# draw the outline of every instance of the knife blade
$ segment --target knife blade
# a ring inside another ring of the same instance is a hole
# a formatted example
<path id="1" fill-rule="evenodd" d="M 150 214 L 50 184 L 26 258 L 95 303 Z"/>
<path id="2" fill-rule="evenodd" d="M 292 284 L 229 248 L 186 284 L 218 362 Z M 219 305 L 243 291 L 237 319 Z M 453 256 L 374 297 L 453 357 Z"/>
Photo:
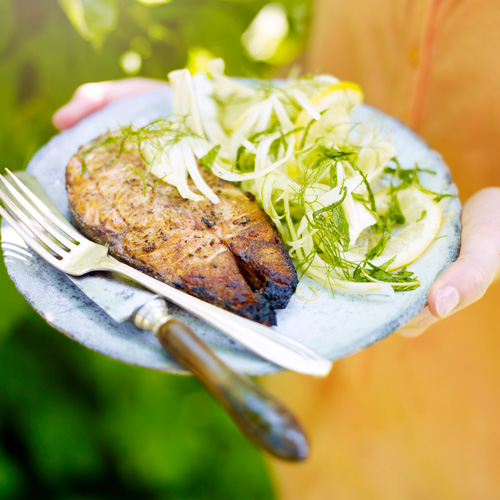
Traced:
<path id="1" fill-rule="evenodd" d="M 107 276 L 102 273 L 98 276 L 87 275 L 80 277 L 66 276 L 86 295 L 118 323 L 129 321 L 141 330 L 153 332 L 158 338 L 163 348 L 178 361 L 180 365 L 191 372 L 209 391 L 219 402 L 240 429 L 254 444 L 281 459 L 292 461 L 304 460 L 307 456 L 309 448 L 308 441 L 300 424 L 291 412 L 278 400 L 259 386 L 248 377 L 235 372 L 216 355 L 185 323 L 169 316 L 165 300 L 130 280 L 116 275 Z M 51 201 L 35 177 L 24 172 L 15 174 L 58 216 L 64 218 Z"/>

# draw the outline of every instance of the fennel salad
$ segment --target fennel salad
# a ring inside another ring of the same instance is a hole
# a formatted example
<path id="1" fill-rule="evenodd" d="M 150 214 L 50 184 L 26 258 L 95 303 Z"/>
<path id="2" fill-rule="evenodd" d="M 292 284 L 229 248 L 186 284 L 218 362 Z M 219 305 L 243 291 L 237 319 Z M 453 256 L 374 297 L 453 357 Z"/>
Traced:
<path id="1" fill-rule="evenodd" d="M 382 135 L 374 124 L 357 122 L 352 118 L 353 110 L 363 102 L 363 94 L 359 86 L 328 75 L 310 76 L 278 82 L 233 79 L 224 75 L 224 61 L 217 59 L 210 61 L 207 72 L 191 75 L 188 70 L 177 70 L 168 74 L 173 93 L 173 114 L 168 118 L 157 120 L 141 128 L 123 127 L 120 134 L 109 137 L 104 141 L 121 141 L 120 152 L 132 146 L 138 148 L 146 166 L 141 176 L 152 174 L 158 181 L 174 185 L 184 198 L 199 201 L 206 197 L 215 205 L 219 199 L 202 177 L 200 169 L 205 168 L 221 179 L 237 183 L 256 198 L 280 232 L 299 273 L 308 275 L 335 292 L 391 295 L 396 291 L 407 291 L 419 287 L 418 277 L 406 267 L 423 253 L 436 237 L 442 222 L 441 200 L 452 195 L 435 193 L 424 188 L 419 182 L 419 172 L 430 172 L 416 165 L 403 168 L 396 158 L 396 152 L 390 141 Z"/>

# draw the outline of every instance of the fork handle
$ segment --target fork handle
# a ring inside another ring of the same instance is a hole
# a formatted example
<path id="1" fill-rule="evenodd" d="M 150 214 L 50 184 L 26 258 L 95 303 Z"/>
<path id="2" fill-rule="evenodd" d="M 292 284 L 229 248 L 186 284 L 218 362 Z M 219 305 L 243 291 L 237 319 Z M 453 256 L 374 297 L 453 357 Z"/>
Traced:
<path id="1" fill-rule="evenodd" d="M 157 330 L 157 335 L 163 348 L 168 352 L 185 368 L 192 372 L 226 410 L 240 429 L 253 443 L 279 458 L 290 461 L 300 461 L 307 457 L 309 448 L 307 439 L 298 421 L 283 404 L 260 387 L 248 377 L 240 375 L 227 366 L 204 342 L 200 340 L 186 324 L 176 319 L 170 319 Z"/>

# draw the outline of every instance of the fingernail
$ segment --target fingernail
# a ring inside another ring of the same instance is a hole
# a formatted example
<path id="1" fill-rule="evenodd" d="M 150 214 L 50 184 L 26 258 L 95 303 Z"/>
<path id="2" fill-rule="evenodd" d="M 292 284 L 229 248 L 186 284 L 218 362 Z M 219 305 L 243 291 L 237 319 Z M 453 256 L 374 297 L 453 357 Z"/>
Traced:
<path id="1" fill-rule="evenodd" d="M 425 331 L 425 328 L 413 327 L 406 327 L 408 328 L 403 328 L 400 330 L 395 333 L 397 333 L 403 337 L 412 338 L 419 336 Z"/>
<path id="2" fill-rule="evenodd" d="M 451 286 L 446 286 L 439 290 L 437 294 L 436 303 L 436 311 L 440 317 L 446 317 L 455 309 L 459 302 L 460 297 L 458 291 L 455 287 Z"/>

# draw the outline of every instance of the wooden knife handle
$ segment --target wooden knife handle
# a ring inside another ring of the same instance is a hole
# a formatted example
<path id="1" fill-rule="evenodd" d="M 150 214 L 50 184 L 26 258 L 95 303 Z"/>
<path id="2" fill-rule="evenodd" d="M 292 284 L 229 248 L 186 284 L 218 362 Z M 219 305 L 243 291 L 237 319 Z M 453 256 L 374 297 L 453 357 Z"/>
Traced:
<path id="1" fill-rule="evenodd" d="M 185 368 L 194 374 L 226 410 L 240 429 L 253 443 L 279 458 L 290 461 L 300 461 L 307 458 L 309 450 L 308 440 L 298 421 L 283 404 L 256 384 L 253 380 L 234 371 L 215 355 L 211 349 L 184 323 L 175 319 L 170 319 L 159 328 L 157 335 L 164 349 L 168 352 Z"/>

